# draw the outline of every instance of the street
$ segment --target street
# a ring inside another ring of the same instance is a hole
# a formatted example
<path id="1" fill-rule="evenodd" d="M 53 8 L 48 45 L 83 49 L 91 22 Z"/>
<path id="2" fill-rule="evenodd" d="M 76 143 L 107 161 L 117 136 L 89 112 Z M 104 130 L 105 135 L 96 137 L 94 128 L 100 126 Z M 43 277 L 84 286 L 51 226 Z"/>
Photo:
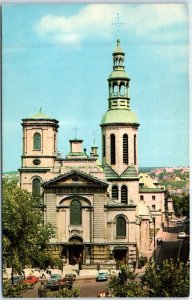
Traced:
<path id="1" fill-rule="evenodd" d="M 96 280 L 94 279 L 83 279 L 79 280 L 76 280 L 74 283 L 73 287 L 81 288 L 80 289 L 80 297 L 97 297 L 97 293 L 103 290 L 106 290 L 107 288 L 107 282 L 96 282 Z M 40 283 L 37 283 L 33 289 L 31 290 L 26 291 L 22 296 L 22 298 L 38 298 L 38 288 L 40 285 Z"/>
<path id="2" fill-rule="evenodd" d="M 156 261 L 161 264 L 164 259 L 169 259 L 171 258 L 176 261 L 179 257 L 181 259 L 185 262 L 187 262 L 189 255 L 189 240 L 187 239 L 178 239 L 177 237 L 178 233 L 182 231 L 187 231 L 188 234 L 188 232 L 187 228 L 189 227 L 184 224 L 185 223 L 176 224 L 172 223 L 169 228 L 169 232 L 166 233 L 166 240 L 164 240 L 162 246 L 157 246 L 156 251 Z"/>
<path id="3" fill-rule="evenodd" d="M 74 287 L 76 287 L 80 288 L 80 297 L 97 297 L 97 293 L 103 290 L 106 290 L 107 288 L 107 282 L 96 282 L 96 280 L 94 279 L 89 280 L 89 279 L 87 280 L 78 280 L 74 283 Z"/>

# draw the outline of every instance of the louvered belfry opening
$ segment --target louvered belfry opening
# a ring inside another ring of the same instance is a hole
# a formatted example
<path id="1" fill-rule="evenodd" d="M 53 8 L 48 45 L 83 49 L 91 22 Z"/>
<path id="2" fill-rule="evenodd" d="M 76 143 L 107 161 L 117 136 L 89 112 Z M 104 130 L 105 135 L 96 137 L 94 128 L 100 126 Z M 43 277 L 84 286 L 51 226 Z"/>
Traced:
<path id="1" fill-rule="evenodd" d="M 125 134 L 123 136 L 123 163 L 128 164 L 128 136 L 129 135 Z"/>
<path id="2" fill-rule="evenodd" d="M 115 155 L 116 157 L 115 148 L 115 135 L 113 134 L 111 134 L 110 139 L 110 144 L 111 148 L 110 146 L 111 150 L 111 164 L 115 165 L 114 164 L 116 163 L 116 159 Z"/>

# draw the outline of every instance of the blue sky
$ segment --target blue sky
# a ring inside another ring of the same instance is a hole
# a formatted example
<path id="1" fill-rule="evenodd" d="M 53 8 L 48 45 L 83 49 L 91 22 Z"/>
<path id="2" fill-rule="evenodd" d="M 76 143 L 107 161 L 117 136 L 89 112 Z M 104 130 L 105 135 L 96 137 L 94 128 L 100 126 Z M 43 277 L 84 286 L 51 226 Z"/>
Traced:
<path id="1" fill-rule="evenodd" d="M 94 138 L 101 151 L 101 130 L 99 126 L 102 116 L 108 108 L 108 85 L 107 80 L 112 70 L 112 53 L 116 45 L 116 39 L 120 38 L 122 47 L 125 52 L 125 61 L 126 71 L 131 79 L 130 86 L 131 108 L 137 115 L 141 124 L 139 128 L 139 163 L 140 167 L 185 165 L 189 165 L 189 108 L 188 15 L 188 8 L 186 4 L 17 4 L 13 5 L 3 5 L 2 13 L 3 17 L 3 90 L 3 171 L 17 170 L 20 166 L 22 150 L 22 134 L 21 119 L 38 112 L 41 107 L 43 112 L 60 121 L 59 136 L 59 149 L 64 157 L 69 151 L 69 139 L 74 138 L 74 127 L 78 128 L 78 137 L 84 139 L 84 147 L 89 154 Z M 117 12 L 122 23 L 119 33 L 113 23 L 117 22 Z"/>

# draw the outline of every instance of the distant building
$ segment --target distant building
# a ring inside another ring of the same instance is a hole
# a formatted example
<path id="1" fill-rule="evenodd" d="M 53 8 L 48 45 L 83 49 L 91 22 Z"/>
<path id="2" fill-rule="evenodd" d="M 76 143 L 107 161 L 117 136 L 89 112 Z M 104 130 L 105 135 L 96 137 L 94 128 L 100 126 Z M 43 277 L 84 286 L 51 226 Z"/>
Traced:
<path id="1" fill-rule="evenodd" d="M 158 182 L 152 179 L 149 175 L 144 173 L 140 173 L 139 176 L 139 185 L 140 201 L 141 201 L 149 208 L 151 212 L 152 218 L 155 218 L 156 222 L 156 228 L 161 228 L 163 222 L 164 224 L 165 222 L 165 188 L 164 186 L 160 186 Z"/>
<path id="2" fill-rule="evenodd" d="M 70 152 L 63 158 L 57 150 L 59 121 L 46 115 L 42 111 L 28 118 L 22 119 L 23 135 L 23 145 L 22 164 L 20 169 L 21 187 L 31 191 L 34 197 L 38 197 L 43 210 L 44 222 L 53 224 L 55 228 L 55 236 L 49 241 L 51 250 L 71 263 L 81 260 L 84 263 L 95 263 L 99 261 L 105 261 L 133 263 L 141 257 L 149 255 L 150 239 L 150 228 L 152 224 L 152 217 L 156 218 L 156 226 L 160 228 L 164 215 L 164 189 L 160 187 L 148 177 L 143 174 L 138 175 L 138 130 L 139 124 L 136 114 L 130 109 L 129 86 L 130 79 L 125 71 L 124 62 L 124 52 L 120 45 L 121 41 L 117 40 L 117 45 L 113 53 L 113 69 L 108 79 L 109 96 L 108 101 L 108 110 L 103 116 L 100 123 L 102 135 L 102 165 L 98 161 L 97 147 L 93 145 L 89 155 L 83 148 L 83 140 L 75 138 L 70 140 Z"/>

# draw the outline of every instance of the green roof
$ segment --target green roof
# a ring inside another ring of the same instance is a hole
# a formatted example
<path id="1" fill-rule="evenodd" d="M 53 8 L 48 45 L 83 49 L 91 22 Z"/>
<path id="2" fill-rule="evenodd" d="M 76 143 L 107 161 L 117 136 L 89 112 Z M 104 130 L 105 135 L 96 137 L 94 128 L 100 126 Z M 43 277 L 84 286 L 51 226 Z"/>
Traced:
<path id="1" fill-rule="evenodd" d="M 163 186 L 162 188 L 144 188 L 140 187 L 139 190 L 140 193 L 149 193 L 162 192 L 160 193 L 164 192 Z"/>
<path id="2" fill-rule="evenodd" d="M 134 165 L 127 166 L 129 167 L 120 175 L 113 170 L 112 167 L 107 164 L 106 164 L 103 169 L 106 177 L 108 179 L 128 179 L 135 178 L 133 179 L 137 178 L 138 180 L 138 174 L 136 170 Z"/>
<path id="3" fill-rule="evenodd" d="M 138 174 L 136 170 L 134 165 L 132 165 L 128 166 L 128 168 L 121 174 L 121 178 L 133 178 L 137 177 L 138 179 Z"/>
<path id="4" fill-rule="evenodd" d="M 114 54 L 119 53 L 124 54 L 124 52 L 120 45 L 120 41 L 121 40 L 117 39 L 117 45 L 113 53 Z"/>
<path id="5" fill-rule="evenodd" d="M 29 117 L 29 119 L 54 119 L 49 116 L 45 114 L 41 111 L 41 108 L 40 111 L 36 113 Z"/>
<path id="6" fill-rule="evenodd" d="M 116 71 L 112 71 L 111 76 L 110 74 L 109 79 L 120 78 L 120 79 L 123 78 L 129 79 L 129 78 L 126 72 L 122 70 L 114 70 Z"/>
<path id="7" fill-rule="evenodd" d="M 89 157 L 83 152 L 70 152 L 67 154 L 67 158 L 69 156 L 79 157 L 80 156 L 83 157 L 81 156 L 85 157 Z"/>
<path id="8" fill-rule="evenodd" d="M 101 122 L 101 126 L 105 124 L 123 123 L 128 124 L 137 124 L 139 125 L 138 119 L 135 113 L 128 109 L 113 109 L 115 110 L 110 110 L 105 113 L 102 118 Z"/>
<path id="9" fill-rule="evenodd" d="M 110 179 L 114 178 L 112 179 L 116 178 L 115 179 L 119 178 L 119 175 L 107 164 L 106 164 L 103 169 L 106 177 L 107 179 L 112 178 Z"/>

